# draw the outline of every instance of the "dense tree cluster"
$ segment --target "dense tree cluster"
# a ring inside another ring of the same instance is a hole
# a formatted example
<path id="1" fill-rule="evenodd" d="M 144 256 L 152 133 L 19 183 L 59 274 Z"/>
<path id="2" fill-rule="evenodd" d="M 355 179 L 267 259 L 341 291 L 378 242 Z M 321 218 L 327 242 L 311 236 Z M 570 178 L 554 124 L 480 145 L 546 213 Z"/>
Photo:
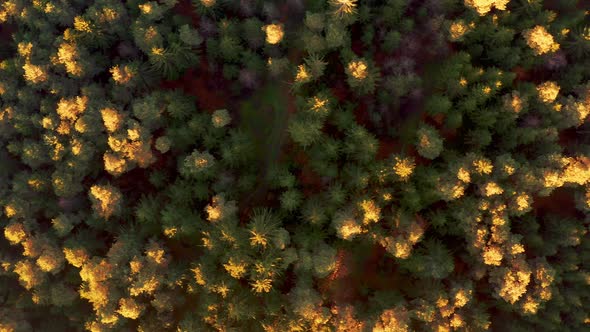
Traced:
<path id="1" fill-rule="evenodd" d="M 382 0 L 192 0 L 5 0 L 0 3 L 0 261 L 0 331 L 511 331 L 585 331 L 590 327 L 590 9 L 582 0 Z"/>

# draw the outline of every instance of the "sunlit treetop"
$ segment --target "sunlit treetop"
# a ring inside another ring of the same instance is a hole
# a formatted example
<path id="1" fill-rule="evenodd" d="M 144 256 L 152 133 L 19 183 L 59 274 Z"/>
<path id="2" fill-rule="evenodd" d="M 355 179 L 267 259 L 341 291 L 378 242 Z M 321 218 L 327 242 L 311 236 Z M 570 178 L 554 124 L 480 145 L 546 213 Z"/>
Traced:
<path id="1" fill-rule="evenodd" d="M 79 96 L 74 98 L 68 99 L 62 99 L 58 102 L 57 109 L 57 113 L 62 120 L 68 120 L 73 121 L 77 119 L 85 110 L 88 102 L 88 97 L 84 96 Z"/>
<path id="2" fill-rule="evenodd" d="M 409 158 L 404 158 L 396 157 L 394 161 L 394 164 L 393 169 L 395 174 L 401 179 L 405 181 L 405 180 L 410 179 L 409 178 L 413 173 L 415 166 L 413 159 Z"/>
<path id="3" fill-rule="evenodd" d="M 567 164 L 564 170 L 563 174 L 563 178 L 564 182 L 575 183 L 580 185 L 584 185 L 590 182 L 590 159 L 584 156 L 574 158 L 568 157 L 564 160 Z"/>
<path id="4" fill-rule="evenodd" d="M 504 108 L 512 112 L 517 114 L 520 113 L 527 104 L 527 102 L 526 98 L 522 97 L 518 91 L 513 91 L 512 93 L 503 97 L 503 104 Z"/>
<path id="5" fill-rule="evenodd" d="M 88 262 L 89 256 L 85 249 L 81 248 L 69 248 L 67 247 L 63 249 L 63 251 L 64 255 L 67 262 L 72 265 L 79 268 L 82 267 L 87 260 Z"/>
<path id="6" fill-rule="evenodd" d="M 126 172 L 129 168 L 129 165 L 126 159 L 122 157 L 117 154 L 108 152 L 103 155 L 104 167 L 107 172 L 114 176 L 119 176 Z"/>
<path id="7" fill-rule="evenodd" d="M 466 183 L 470 183 L 471 181 L 471 177 L 469 172 L 466 168 L 462 167 L 457 171 L 457 178 L 463 182 Z"/>
<path id="8" fill-rule="evenodd" d="M 0 8 L 0 23 L 2 23 L 7 21 L 9 17 L 17 15 L 19 11 L 18 2 L 14 0 L 9 0 L 4 2 Z"/>
<path id="9" fill-rule="evenodd" d="M 347 211 L 343 211 L 335 215 L 332 224 L 335 229 L 338 236 L 339 237 L 345 240 L 350 240 L 363 232 L 361 225 L 355 220 L 354 216 L 351 212 Z"/>
<path id="10" fill-rule="evenodd" d="M 122 195 L 118 189 L 110 185 L 95 185 L 90 188 L 89 195 L 93 203 L 93 207 L 97 214 L 103 218 L 108 219 L 115 214 L 119 212 L 121 205 Z"/>
<path id="11" fill-rule="evenodd" d="M 19 277 L 19 281 L 23 287 L 29 290 L 38 285 L 42 283 L 44 279 L 44 275 L 40 268 L 35 265 L 33 261 L 29 260 L 24 260 L 18 262 L 14 267 L 14 271 Z"/>
<path id="12" fill-rule="evenodd" d="M 509 270 L 509 269 L 504 270 L 502 277 L 503 281 L 500 288 L 499 295 L 506 301 L 513 304 L 521 298 L 526 292 L 527 285 L 530 283 L 531 276 L 531 272 L 529 267 L 525 265 L 520 269 Z"/>
<path id="13" fill-rule="evenodd" d="M 334 8 L 334 12 L 338 17 L 342 17 L 346 15 L 351 15 L 356 13 L 357 1 L 358 0 L 329 0 L 329 4 Z"/>
<path id="14" fill-rule="evenodd" d="M 482 174 L 489 174 L 491 173 L 493 169 L 493 165 L 492 164 L 488 159 L 484 158 L 479 158 L 473 161 L 473 166 L 477 172 L 477 173 Z"/>
<path id="15" fill-rule="evenodd" d="M 65 66 L 66 70 L 70 75 L 75 76 L 80 76 L 84 73 L 81 64 L 80 66 L 79 59 L 80 55 L 76 44 L 72 43 L 62 43 L 58 49 L 57 56 L 51 61 L 55 64 L 61 64 Z"/>
<path id="16" fill-rule="evenodd" d="M 497 246 L 489 246 L 484 250 L 483 257 L 484 263 L 488 265 L 499 266 L 500 266 L 503 258 L 503 254 L 501 248 Z"/>
<path id="17" fill-rule="evenodd" d="M 122 316 L 131 319 L 137 319 L 142 313 L 145 306 L 138 303 L 132 298 L 121 298 L 119 302 L 119 309 L 116 311 Z"/>
<path id="18" fill-rule="evenodd" d="M 89 22 L 85 19 L 82 17 L 78 16 L 74 18 L 74 28 L 79 31 L 82 32 L 88 33 L 92 33 L 93 31 L 91 27 L 91 23 Z"/>
<path id="19" fill-rule="evenodd" d="M 124 84 L 129 82 L 135 75 L 136 74 L 134 69 L 127 65 L 118 65 L 111 67 L 109 71 L 111 74 L 114 81 L 119 84 Z"/>
<path id="20" fill-rule="evenodd" d="M 491 181 L 487 183 L 482 187 L 482 192 L 485 196 L 490 197 L 488 196 L 498 195 L 503 193 L 503 189 L 496 183 Z"/>
<path id="21" fill-rule="evenodd" d="M 545 27 L 537 25 L 534 28 L 524 31 L 523 34 L 527 42 L 528 46 L 534 50 L 535 54 L 539 55 L 547 53 L 556 51 L 560 48 L 559 44 L 555 42 L 553 36 L 547 31 Z"/>
<path id="22" fill-rule="evenodd" d="M 457 41 L 461 39 L 471 28 L 472 27 L 468 25 L 462 20 L 458 20 L 453 22 L 452 22 L 449 28 L 450 37 L 451 41 Z"/>
<path id="23" fill-rule="evenodd" d="M 264 278 L 266 279 L 258 279 L 251 283 L 252 289 L 255 293 L 269 293 L 272 288 L 272 279 L 268 278 Z"/>
<path id="24" fill-rule="evenodd" d="M 270 44 L 278 44 L 282 40 L 284 36 L 284 32 L 283 25 L 281 24 L 269 24 L 271 25 L 266 25 L 262 27 L 262 29 L 266 34 L 266 42 Z"/>
<path id="25" fill-rule="evenodd" d="M 539 98 L 543 103 L 550 103 L 554 101 L 557 97 L 559 93 L 560 89 L 559 84 L 558 86 L 555 82 L 549 81 L 547 81 L 537 86 L 537 90 Z"/>
<path id="26" fill-rule="evenodd" d="M 153 4 L 150 2 L 148 2 L 144 4 L 139 4 L 138 7 L 143 14 L 150 14 L 153 10 Z"/>
<path id="27" fill-rule="evenodd" d="M 16 244 L 20 243 L 27 238 L 27 233 L 25 228 L 23 224 L 19 222 L 14 222 L 16 223 L 11 223 L 7 225 L 4 229 L 4 235 L 7 240 L 12 244 Z M 9 205 L 4 209 L 8 209 L 5 212 L 8 217 L 10 217 L 13 215 L 10 211 Z"/>
<path id="28" fill-rule="evenodd" d="M 329 99 L 320 95 L 316 95 L 308 100 L 308 104 L 312 113 L 322 115 L 327 114 L 329 111 Z"/>
<path id="29" fill-rule="evenodd" d="M 379 206 L 372 200 L 364 200 L 360 203 L 360 207 L 363 213 L 363 224 L 366 224 L 375 223 L 379 221 L 381 217 L 381 210 Z"/>
<path id="30" fill-rule="evenodd" d="M 473 9 L 481 16 L 483 16 L 490 12 L 494 8 L 501 10 L 506 10 L 506 6 L 511 0 L 464 0 L 465 5 Z"/>
<path id="31" fill-rule="evenodd" d="M 211 222 L 216 222 L 224 219 L 233 217 L 237 210 L 237 206 L 235 201 L 228 201 L 221 195 L 217 195 L 212 198 L 212 203 L 206 206 L 205 211 L 207 214 L 207 220 Z"/>
<path id="32" fill-rule="evenodd" d="M 25 80 L 26 80 L 32 83 L 39 83 L 47 81 L 48 75 L 47 77 L 47 73 L 43 67 L 32 64 L 28 62 L 23 65 L 24 75 Z"/>
<path id="33" fill-rule="evenodd" d="M 111 133 L 117 131 L 121 126 L 124 119 L 123 115 L 116 110 L 112 108 L 105 108 L 100 111 L 102 116 L 103 122 L 106 129 Z"/>
<path id="34" fill-rule="evenodd" d="M 352 61 L 348 64 L 347 68 L 351 76 L 358 80 L 362 80 L 366 78 L 368 74 L 368 70 L 367 63 L 363 60 L 360 60 L 356 61 Z"/>
<path id="35" fill-rule="evenodd" d="M 215 5 L 217 1 L 215 0 L 200 0 L 200 3 L 204 6 L 208 8 L 209 8 Z"/>
<path id="36" fill-rule="evenodd" d="M 248 267 L 248 263 L 242 260 L 231 257 L 228 261 L 228 262 L 223 265 L 225 269 L 233 278 L 240 279 L 245 276 L 246 272 L 247 272 L 246 268 Z"/>
<path id="37" fill-rule="evenodd" d="M 311 76 L 308 69 L 306 65 L 302 64 L 298 66 L 297 74 L 296 72 L 295 82 L 300 83 L 305 83 L 311 80 Z"/>

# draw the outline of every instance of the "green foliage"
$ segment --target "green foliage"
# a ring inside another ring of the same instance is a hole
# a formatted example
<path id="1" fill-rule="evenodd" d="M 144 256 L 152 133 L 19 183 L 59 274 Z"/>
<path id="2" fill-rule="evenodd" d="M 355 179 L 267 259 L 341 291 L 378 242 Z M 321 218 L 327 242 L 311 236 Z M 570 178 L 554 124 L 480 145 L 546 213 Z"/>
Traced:
<path id="1" fill-rule="evenodd" d="M 587 16 L 577 1 L 510 0 L 504 9 L 498 2 L 484 14 L 478 1 L 291 1 L 167 0 L 9 1 L 0 4 L 0 330 L 12 331 L 140 331 L 407 331 L 453 330 L 584 331 L 590 310 L 587 263 L 590 256 L 587 213 L 589 209 L 588 132 L 590 66 Z M 535 37 L 526 32 L 538 26 L 547 31 Z M 537 48 L 554 45 L 539 55 Z"/>
<path id="2" fill-rule="evenodd" d="M 427 125 L 423 125 L 418 129 L 417 134 L 417 149 L 419 154 L 424 157 L 430 159 L 434 159 L 438 157 L 443 149 L 443 141 L 439 134 L 437 130 L 432 127 Z"/>
<path id="3" fill-rule="evenodd" d="M 321 131 L 323 124 L 321 120 L 302 116 L 298 116 L 298 120 L 297 118 L 291 121 L 288 129 L 292 140 L 298 144 L 303 148 L 310 147 L 313 143 L 318 141 L 322 134 Z"/>
<path id="4" fill-rule="evenodd" d="M 409 259 L 400 261 L 401 266 L 412 274 L 422 278 L 444 279 L 454 270 L 454 264 L 452 256 L 448 250 L 442 243 L 430 241 L 423 244 L 411 255 Z"/>

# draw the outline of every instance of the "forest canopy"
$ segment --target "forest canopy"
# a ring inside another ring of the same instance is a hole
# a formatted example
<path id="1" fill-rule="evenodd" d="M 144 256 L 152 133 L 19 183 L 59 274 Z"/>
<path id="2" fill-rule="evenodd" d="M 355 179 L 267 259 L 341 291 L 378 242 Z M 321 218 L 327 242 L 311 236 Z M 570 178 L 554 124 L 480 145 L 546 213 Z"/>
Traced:
<path id="1" fill-rule="evenodd" d="M 578 0 L 2 0 L 0 10 L 0 332 L 127 331 L 277 331 L 391 332 L 396 331 L 590 331 L 590 2 Z"/>

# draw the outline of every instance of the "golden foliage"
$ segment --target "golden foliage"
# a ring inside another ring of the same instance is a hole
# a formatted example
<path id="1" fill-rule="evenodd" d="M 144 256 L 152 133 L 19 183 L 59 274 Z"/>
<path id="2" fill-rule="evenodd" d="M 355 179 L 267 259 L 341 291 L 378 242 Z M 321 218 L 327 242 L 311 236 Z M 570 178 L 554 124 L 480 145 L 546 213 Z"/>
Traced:
<path id="1" fill-rule="evenodd" d="M 5 122 L 3 121 L 7 121 L 13 119 L 14 115 L 14 109 L 11 107 L 7 107 L 3 110 L 0 110 L 0 121 Z"/>
<path id="2" fill-rule="evenodd" d="M 132 69 L 127 65 L 121 66 L 122 65 L 118 65 L 111 67 L 109 71 L 111 74 L 114 81 L 118 84 L 125 84 L 129 82 L 135 75 L 135 71 Z"/>
<path id="3" fill-rule="evenodd" d="M 398 241 L 394 244 L 393 253 L 395 257 L 401 259 L 405 259 L 409 257 L 411 253 L 412 249 L 412 244 L 409 242 L 402 239 L 399 240 L 401 241 Z"/>
<path id="4" fill-rule="evenodd" d="M 124 118 L 118 111 L 112 108 L 105 108 L 100 111 L 105 128 L 111 133 L 117 131 L 121 126 L 123 122 Z"/>
<path id="5" fill-rule="evenodd" d="M 251 283 L 252 289 L 254 292 L 259 293 L 269 293 L 272 288 L 272 279 L 266 278 L 264 279 L 258 279 Z"/>
<path id="6" fill-rule="evenodd" d="M 130 140 L 135 141 L 139 140 L 141 136 L 141 128 L 139 127 L 134 127 L 136 128 L 127 129 L 127 136 Z"/>
<path id="7" fill-rule="evenodd" d="M 145 306 L 138 303 L 135 299 L 131 298 L 121 298 L 119 301 L 119 309 L 116 311 L 122 316 L 126 318 L 133 319 L 137 319 L 141 314 Z"/>
<path id="8" fill-rule="evenodd" d="M 451 23 L 451 24 L 449 28 L 450 37 L 451 41 L 457 41 L 459 40 L 470 30 L 468 24 L 467 26 L 463 20 L 458 20 Z M 463 86 L 467 84 L 467 82 L 463 77 L 464 83 L 465 84 L 462 83 Z"/>
<path id="9" fill-rule="evenodd" d="M 63 251 L 66 261 L 75 267 L 79 268 L 83 266 L 89 259 L 89 255 L 88 254 L 84 248 L 64 248 Z"/>
<path id="10" fill-rule="evenodd" d="M 523 193 L 518 194 L 516 197 L 516 206 L 518 211 L 525 211 L 529 209 L 531 204 L 531 198 L 528 194 L 523 192 Z"/>
<path id="11" fill-rule="evenodd" d="M 459 313 L 454 313 L 451 318 L 450 322 L 450 326 L 455 329 L 457 329 L 464 326 L 465 324 L 465 323 L 462 317 Z"/>
<path id="12" fill-rule="evenodd" d="M 366 61 L 362 60 L 358 60 L 356 61 L 352 61 L 347 65 L 347 69 L 351 76 L 358 80 L 364 80 L 368 75 L 368 67 Z"/>
<path id="13" fill-rule="evenodd" d="M 531 47 L 535 52 L 535 54 L 539 55 L 551 52 L 557 51 L 560 47 L 560 45 L 554 41 L 553 36 L 542 26 L 537 25 L 533 28 L 525 31 L 523 33 L 529 47 Z"/>
<path id="14" fill-rule="evenodd" d="M 8 0 L 3 2 L 1 7 L 0 8 L 0 23 L 3 23 L 7 21 L 9 17 L 17 15 L 19 7 L 17 7 L 17 3 L 13 0 Z"/>
<path id="15" fill-rule="evenodd" d="M 34 65 L 28 62 L 26 62 L 22 67 L 24 71 L 24 79 L 32 83 L 41 83 L 47 81 L 47 72 L 40 66 Z"/>
<path id="16" fill-rule="evenodd" d="M 223 265 L 226 271 L 234 278 L 239 279 L 243 277 L 246 273 L 246 268 L 248 264 L 246 262 L 235 259 L 232 256 L 227 263 Z"/>
<path id="17" fill-rule="evenodd" d="M 260 246 L 265 247 L 268 243 L 268 238 L 266 234 L 261 233 L 254 230 L 249 231 L 251 235 L 249 238 L 250 242 L 250 245 L 255 246 Z"/>
<path id="18" fill-rule="evenodd" d="M 376 205 L 376 203 L 372 200 L 363 200 L 360 204 L 361 209 L 363 212 L 363 222 L 366 226 L 366 224 L 378 222 L 381 216 L 381 211 L 380 207 Z"/>
<path id="19" fill-rule="evenodd" d="M 463 167 L 461 167 L 457 172 L 457 178 L 463 182 L 466 183 L 470 183 L 471 180 L 469 171 Z"/>
<path id="20" fill-rule="evenodd" d="M 79 291 L 80 297 L 87 300 L 92 304 L 95 311 L 97 311 L 105 307 L 109 302 L 110 288 L 108 282 L 99 282 L 93 283 L 83 284 L 81 289 Z"/>
<path id="21" fill-rule="evenodd" d="M 472 291 L 470 290 L 468 291 L 464 289 L 458 289 L 454 296 L 454 304 L 453 304 L 456 308 L 460 308 L 466 305 L 470 300 L 472 295 Z"/>
<path id="22" fill-rule="evenodd" d="M 481 175 L 485 174 L 489 174 L 493 171 L 493 166 L 491 162 L 487 159 L 483 158 L 480 158 L 473 161 L 473 165 L 476 171 Z"/>
<path id="23" fill-rule="evenodd" d="M 584 185 L 590 182 L 590 158 L 583 156 L 579 157 L 573 158 L 566 158 L 567 165 L 564 170 L 562 178 L 564 182 L 575 183 L 580 185 Z"/>
<path id="24" fill-rule="evenodd" d="M 547 188 L 557 188 L 562 186 L 567 183 L 573 183 L 581 185 L 584 185 L 590 182 L 590 159 L 586 157 L 565 157 L 560 160 L 562 166 L 562 170 L 546 170 L 543 175 L 544 186 Z"/>
<path id="25" fill-rule="evenodd" d="M 527 270 L 518 270 L 514 271 L 506 269 L 506 270 L 502 277 L 502 282 L 501 286 L 499 290 L 499 295 L 506 301 L 512 304 L 514 304 L 522 295 L 526 293 L 526 288 L 530 281 L 531 272 Z"/>
<path id="26" fill-rule="evenodd" d="M 62 98 L 58 103 L 56 111 L 62 120 L 67 120 L 74 121 L 85 111 L 88 101 L 88 97 L 86 96 L 78 97 L 67 99 Z"/>
<path id="27" fill-rule="evenodd" d="M 537 300 L 536 302 L 530 295 L 525 298 L 522 304 L 522 309 L 525 314 L 533 315 L 537 313 L 540 304 Z"/>
<path id="28" fill-rule="evenodd" d="M 334 14 L 340 17 L 344 16 L 345 15 L 350 15 L 356 13 L 357 0 L 329 0 L 329 4 L 335 9 Z"/>
<path id="29" fill-rule="evenodd" d="M 206 281 L 203 275 L 201 268 L 198 266 L 190 270 L 193 272 L 193 275 L 197 284 L 204 286 L 206 283 Z"/>
<path id="30" fill-rule="evenodd" d="M 377 322 L 373 328 L 371 332 L 405 332 L 410 331 L 409 325 L 410 319 L 410 315 L 406 309 L 402 307 L 396 307 L 392 309 L 387 309 L 382 312 Z"/>
<path id="31" fill-rule="evenodd" d="M 27 233 L 22 223 L 10 223 L 5 227 L 4 231 L 4 235 L 7 240 L 12 244 L 16 244 L 20 243 L 27 237 Z"/>
<path id="32" fill-rule="evenodd" d="M 143 14 L 148 14 L 152 13 L 153 9 L 153 4 L 150 2 L 146 2 L 148 3 L 138 5 L 138 7 Z"/>
<path id="33" fill-rule="evenodd" d="M 29 236 L 22 241 L 21 244 L 23 247 L 23 255 L 32 258 L 37 257 L 42 254 L 43 246 L 42 239 L 38 236 Z"/>
<path id="34" fill-rule="evenodd" d="M 485 184 L 482 189 L 483 194 L 487 197 L 498 195 L 503 193 L 503 189 L 496 183 L 491 181 Z"/>
<path id="35" fill-rule="evenodd" d="M 333 223 L 337 231 L 337 235 L 341 238 L 345 240 L 349 240 L 359 234 L 363 232 L 361 225 L 356 221 L 351 213 L 344 212 L 335 216 Z"/>
<path id="36" fill-rule="evenodd" d="M 16 207 L 10 204 L 7 204 L 4 209 L 5 215 L 9 218 L 11 218 L 17 215 L 18 211 Z"/>
<path id="37" fill-rule="evenodd" d="M 298 66 L 298 70 L 295 79 L 296 82 L 303 83 L 308 81 L 312 78 L 311 77 L 308 70 L 306 65 L 302 64 Z"/>
<path id="38" fill-rule="evenodd" d="M 111 22 L 119 18 L 120 14 L 115 10 L 111 8 L 107 7 L 103 7 L 98 17 L 98 21 L 102 23 L 103 23 Z"/>
<path id="39" fill-rule="evenodd" d="M 66 70 L 70 75 L 76 76 L 80 76 L 84 73 L 81 66 L 78 62 L 79 58 L 79 53 L 78 49 L 76 45 L 72 43 L 62 43 L 58 49 L 57 58 L 57 62 L 65 66 Z"/>
<path id="40" fill-rule="evenodd" d="M 28 290 L 41 284 L 44 276 L 42 271 L 30 260 L 23 260 L 15 264 L 14 271 L 19 277 L 19 282 Z"/>
<path id="41" fill-rule="evenodd" d="M 93 201 L 93 208 L 98 215 L 106 219 L 110 218 L 114 214 L 115 214 L 120 207 L 122 196 L 118 189 L 112 186 L 108 185 L 95 185 L 90 188 L 90 196 Z"/>
<path id="42" fill-rule="evenodd" d="M 415 166 L 415 165 L 414 161 L 410 158 L 402 158 L 396 157 L 394 161 L 394 167 L 393 167 L 395 174 L 399 176 L 404 181 L 408 179 L 412 174 L 414 170 Z"/>
<path id="43" fill-rule="evenodd" d="M 350 305 L 345 305 L 342 307 L 335 305 L 330 310 L 332 315 L 335 319 L 333 320 L 335 332 L 361 332 L 366 330 L 365 328 L 366 322 L 361 321 L 355 318 L 354 311 L 354 307 Z"/>
<path id="44" fill-rule="evenodd" d="M 87 33 L 91 33 L 93 32 L 91 28 L 90 22 L 87 21 L 87 20 L 80 16 L 76 16 L 74 19 L 74 26 L 75 30 L 76 30 Z"/>
<path id="45" fill-rule="evenodd" d="M 165 254 L 166 254 L 163 248 L 156 242 L 151 242 L 148 246 L 145 253 L 147 258 L 154 263 L 158 265 L 165 265 L 168 261 Z"/>
<path id="46" fill-rule="evenodd" d="M 551 81 L 547 81 L 537 86 L 537 90 L 539 98 L 543 103 L 550 103 L 554 101 L 557 97 L 560 90 L 560 88 L 556 83 Z"/>
<path id="47" fill-rule="evenodd" d="M 216 0 L 200 0 L 201 4 L 206 7 L 209 8 L 215 5 L 216 4 Z"/>
<path id="48" fill-rule="evenodd" d="M 143 278 L 129 287 L 129 294 L 133 296 L 138 296 L 142 294 L 152 295 L 159 288 L 161 284 L 156 275 L 152 275 L 146 278 Z"/>
<path id="49" fill-rule="evenodd" d="M 483 16 L 490 12 L 493 7 L 499 10 L 506 10 L 506 6 L 511 0 L 464 0 L 465 5 L 473 9 L 481 16 Z"/>
<path id="50" fill-rule="evenodd" d="M 262 27 L 262 29 L 266 34 L 266 42 L 273 45 L 280 43 L 284 36 L 284 29 L 282 24 L 270 24 Z"/>
<path id="51" fill-rule="evenodd" d="M 503 258 L 503 256 L 501 248 L 496 246 L 490 246 L 485 249 L 485 250 L 483 254 L 484 263 L 488 265 L 499 266 L 501 265 L 501 262 Z"/>
<path id="52" fill-rule="evenodd" d="M 80 272 L 80 276 L 82 280 L 90 283 L 95 283 L 105 281 L 111 278 L 112 272 L 115 267 L 105 259 L 96 259 L 89 261 L 83 265 Z"/>
<path id="53" fill-rule="evenodd" d="M 56 273 L 60 271 L 63 266 L 64 262 L 64 256 L 62 252 L 58 249 L 53 247 L 47 247 L 43 252 L 36 262 L 42 271 L 47 272 Z"/>

